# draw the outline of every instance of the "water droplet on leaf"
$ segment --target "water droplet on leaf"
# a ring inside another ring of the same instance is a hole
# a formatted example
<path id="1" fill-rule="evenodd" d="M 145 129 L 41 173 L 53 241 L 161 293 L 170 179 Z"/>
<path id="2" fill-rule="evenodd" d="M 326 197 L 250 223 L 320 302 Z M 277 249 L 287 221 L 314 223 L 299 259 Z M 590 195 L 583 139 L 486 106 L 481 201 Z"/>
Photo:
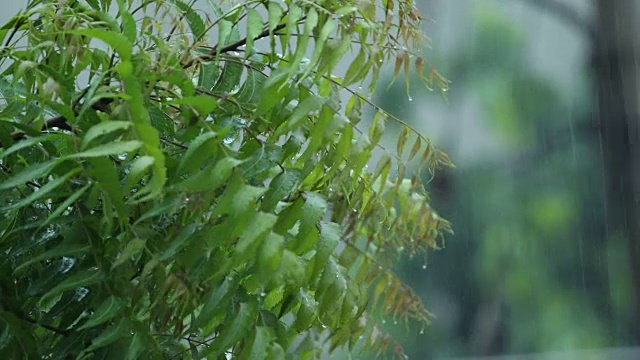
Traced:
<path id="1" fill-rule="evenodd" d="M 76 260 L 74 258 L 70 257 L 63 257 L 62 259 L 62 263 L 60 267 L 60 272 L 64 274 L 65 273 L 66 273 L 72 269 L 76 262 Z"/>

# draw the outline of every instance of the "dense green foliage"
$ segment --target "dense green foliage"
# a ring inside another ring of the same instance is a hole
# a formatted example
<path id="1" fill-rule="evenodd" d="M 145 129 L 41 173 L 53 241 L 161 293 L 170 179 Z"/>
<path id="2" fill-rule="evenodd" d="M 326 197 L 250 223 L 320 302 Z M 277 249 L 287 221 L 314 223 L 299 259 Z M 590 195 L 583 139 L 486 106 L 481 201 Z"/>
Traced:
<path id="1" fill-rule="evenodd" d="M 404 163 L 414 157 L 431 172 L 449 159 L 406 125 L 367 100 L 386 61 L 395 62 L 395 75 L 414 66 L 428 86 L 444 87 L 446 83 L 433 69 L 423 75 L 424 60 L 408 49 L 423 46 L 419 14 L 412 1 L 248 1 L 235 4 L 210 2 L 204 12 L 181 0 L 135 2 L 127 0 L 31 0 L 26 9 L 1 28 L 0 91 L 4 100 L 0 114 L 0 347 L 7 358 L 218 358 L 225 355 L 242 358 L 307 358 L 326 350 L 347 346 L 402 354 L 401 348 L 374 326 L 385 316 L 426 324 L 430 318 L 419 297 L 390 270 L 398 255 L 415 256 L 437 246 L 437 237 L 450 226 L 431 209 L 416 172 L 407 171 Z M 396 153 L 383 149 L 374 169 L 368 169 L 389 118 L 402 124 Z M 376 110 L 371 126 L 358 124 L 367 105 Z M 352 58 L 344 75 L 336 75 L 336 66 Z M 369 90 L 363 94 L 347 86 L 365 83 Z"/>

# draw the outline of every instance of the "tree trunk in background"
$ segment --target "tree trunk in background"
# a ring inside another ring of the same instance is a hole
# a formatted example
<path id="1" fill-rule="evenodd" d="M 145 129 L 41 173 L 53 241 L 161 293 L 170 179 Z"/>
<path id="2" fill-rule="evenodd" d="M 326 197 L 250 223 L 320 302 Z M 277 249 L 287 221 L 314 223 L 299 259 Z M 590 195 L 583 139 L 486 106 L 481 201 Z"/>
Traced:
<path id="1" fill-rule="evenodd" d="M 632 288 L 630 313 L 625 328 L 630 330 L 627 340 L 636 345 L 640 345 L 640 156 L 640 114 L 638 84 L 638 64 L 640 52 L 640 41 L 638 36 L 640 28 L 640 0 L 596 0 L 596 19 L 593 51 L 594 81 L 597 103 L 595 109 L 599 123 L 601 148 L 605 171 L 606 197 L 605 205 L 606 211 L 607 241 L 624 241 L 628 257 L 630 279 Z"/>

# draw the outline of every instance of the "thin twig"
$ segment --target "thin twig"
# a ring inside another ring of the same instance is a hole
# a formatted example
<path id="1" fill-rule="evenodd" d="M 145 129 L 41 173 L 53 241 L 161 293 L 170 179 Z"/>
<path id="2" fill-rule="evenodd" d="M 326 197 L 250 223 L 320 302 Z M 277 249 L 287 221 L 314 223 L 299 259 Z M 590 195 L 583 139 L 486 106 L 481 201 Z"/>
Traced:
<path id="1" fill-rule="evenodd" d="M 59 328 L 54 326 L 42 323 L 41 323 L 34 319 L 25 315 L 19 315 L 19 318 L 30 323 L 41 327 L 48 330 L 56 333 L 63 336 L 69 336 L 71 333 L 71 331 L 66 329 Z"/>

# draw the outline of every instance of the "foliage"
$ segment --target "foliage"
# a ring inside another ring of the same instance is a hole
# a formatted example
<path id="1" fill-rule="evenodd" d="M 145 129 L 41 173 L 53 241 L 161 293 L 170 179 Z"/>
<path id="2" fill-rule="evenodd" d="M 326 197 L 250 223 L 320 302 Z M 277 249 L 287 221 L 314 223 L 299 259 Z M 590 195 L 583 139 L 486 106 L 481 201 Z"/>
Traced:
<path id="1" fill-rule="evenodd" d="M 450 160 L 420 135 L 407 144 L 411 129 L 406 123 L 397 142 L 397 154 L 385 150 L 373 171 L 367 168 L 390 116 L 348 85 L 366 83 L 372 92 L 384 62 L 395 58 L 407 75 L 412 62 L 421 74 L 425 61 L 406 48 L 420 47 L 424 38 L 419 28 L 421 17 L 412 1 L 247 1 L 235 4 L 210 2 L 205 13 L 180 0 L 134 2 L 129 0 L 35 0 L 0 29 L 2 48 L 0 87 L 4 101 L 0 116 L 1 215 L 0 220 L 0 347 L 8 358 L 218 358 L 224 355 L 248 359 L 306 357 L 340 347 L 403 351 L 374 325 L 385 315 L 426 324 L 430 318 L 419 297 L 393 274 L 390 267 L 398 255 L 415 256 L 437 246 L 436 238 L 450 226 L 431 209 L 417 175 L 406 172 L 403 159 L 419 158 L 432 171 Z M 364 106 L 377 109 L 371 127 L 358 126 Z M 336 75 L 337 64 L 346 59 L 354 47 L 357 54 L 342 77 Z M 422 77 L 428 85 L 443 86 L 447 83 L 432 70 Z M 207 44 L 213 33 L 217 39 L 213 47 Z"/>

